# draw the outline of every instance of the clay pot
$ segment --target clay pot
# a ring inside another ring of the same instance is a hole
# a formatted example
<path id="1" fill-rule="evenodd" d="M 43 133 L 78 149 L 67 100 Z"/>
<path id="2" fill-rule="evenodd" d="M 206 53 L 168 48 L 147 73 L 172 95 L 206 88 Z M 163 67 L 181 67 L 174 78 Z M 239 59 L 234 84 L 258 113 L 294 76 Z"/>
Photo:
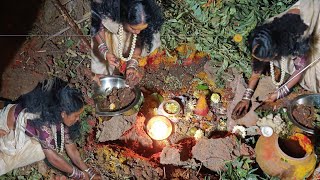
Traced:
<path id="1" fill-rule="evenodd" d="M 280 148 L 279 143 L 279 137 L 275 132 L 272 136 L 268 137 L 260 136 L 256 145 L 255 150 L 256 156 L 256 160 L 263 171 L 267 174 L 271 176 L 276 176 L 282 179 L 293 180 L 297 180 L 304 179 L 310 176 L 315 168 L 316 162 L 316 156 L 314 152 L 304 154 L 301 158 L 296 158 L 288 155 Z"/>

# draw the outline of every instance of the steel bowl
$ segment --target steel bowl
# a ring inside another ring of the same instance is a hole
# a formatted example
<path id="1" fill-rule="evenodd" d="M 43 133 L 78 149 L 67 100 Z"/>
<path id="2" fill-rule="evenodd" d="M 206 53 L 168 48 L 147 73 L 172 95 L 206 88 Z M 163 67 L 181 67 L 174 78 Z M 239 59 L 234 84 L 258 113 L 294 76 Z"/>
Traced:
<path id="1" fill-rule="evenodd" d="M 301 95 L 292 100 L 288 108 L 288 116 L 292 123 L 304 131 L 311 134 L 314 134 L 314 129 L 309 128 L 304 126 L 297 121 L 293 116 L 292 114 L 295 107 L 298 105 L 314 106 L 318 108 L 320 107 L 320 94 L 307 94 L 305 95 Z"/>
<path id="2" fill-rule="evenodd" d="M 125 79 L 121 76 L 108 76 L 100 78 L 101 86 L 95 85 L 94 86 L 94 93 L 93 97 L 95 104 L 96 114 L 100 116 L 108 116 L 125 115 L 129 115 L 133 114 L 138 111 L 143 101 L 143 95 L 140 89 L 136 86 L 133 89 L 133 90 L 135 94 L 135 99 L 127 106 L 121 109 L 119 109 L 115 111 L 107 111 L 103 110 L 100 106 L 99 99 L 99 97 L 103 96 L 104 97 L 108 96 L 111 92 L 113 88 L 117 88 L 130 87 L 125 83 Z"/>

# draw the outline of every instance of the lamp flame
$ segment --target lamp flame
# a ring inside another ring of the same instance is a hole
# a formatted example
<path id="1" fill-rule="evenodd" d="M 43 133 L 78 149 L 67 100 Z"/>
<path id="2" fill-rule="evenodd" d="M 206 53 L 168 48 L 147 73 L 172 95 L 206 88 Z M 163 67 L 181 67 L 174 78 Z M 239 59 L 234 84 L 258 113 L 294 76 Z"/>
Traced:
<path id="1" fill-rule="evenodd" d="M 148 121 L 147 126 L 147 132 L 149 136 L 153 139 L 158 140 L 163 140 L 170 136 L 170 135 L 172 131 L 172 125 L 170 121 L 164 116 L 155 116 Z"/>

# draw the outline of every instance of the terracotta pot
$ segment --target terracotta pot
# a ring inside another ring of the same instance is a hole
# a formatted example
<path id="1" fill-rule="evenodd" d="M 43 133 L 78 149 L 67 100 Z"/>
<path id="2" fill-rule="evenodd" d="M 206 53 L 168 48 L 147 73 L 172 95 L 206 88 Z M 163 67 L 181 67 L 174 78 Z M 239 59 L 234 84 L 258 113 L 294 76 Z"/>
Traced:
<path id="1" fill-rule="evenodd" d="M 268 175 L 273 176 L 280 177 L 281 179 L 294 180 L 301 180 L 306 178 L 310 176 L 315 168 L 316 162 L 316 156 L 313 150 L 310 154 L 305 153 L 304 157 L 299 158 L 295 158 L 287 154 L 280 148 L 278 139 L 279 139 L 278 135 L 275 132 L 272 136 L 268 137 L 260 136 L 256 145 L 255 150 L 256 156 L 256 160 L 263 171 Z"/>

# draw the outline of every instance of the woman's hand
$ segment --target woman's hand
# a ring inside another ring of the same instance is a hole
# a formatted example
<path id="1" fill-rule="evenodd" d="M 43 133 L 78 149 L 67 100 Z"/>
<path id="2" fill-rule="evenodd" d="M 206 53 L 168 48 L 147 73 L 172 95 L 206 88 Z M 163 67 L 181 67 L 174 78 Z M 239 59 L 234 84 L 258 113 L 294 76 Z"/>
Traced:
<path id="1" fill-rule="evenodd" d="M 101 83 L 100 78 L 104 75 L 96 74 L 92 77 L 92 81 L 93 81 L 99 86 L 101 86 Z"/>
<path id="2" fill-rule="evenodd" d="M 248 113 L 250 106 L 251 101 L 249 100 L 244 100 L 244 99 L 239 102 L 238 103 L 235 107 L 232 113 L 232 119 L 237 120 L 235 119 L 239 119 L 243 117 Z"/>
<path id="3" fill-rule="evenodd" d="M 84 173 L 84 180 L 90 180 L 89 174 L 85 172 Z"/>
<path id="4" fill-rule="evenodd" d="M 142 75 L 134 68 L 128 68 L 126 71 L 126 83 L 131 87 L 132 87 L 138 84 L 142 78 Z"/>
<path id="5" fill-rule="evenodd" d="M 278 96 L 277 92 L 275 93 L 273 93 L 269 94 L 264 102 L 268 103 L 273 102 L 275 102 L 277 100 L 277 96 Z"/>
<path id="6" fill-rule="evenodd" d="M 4 130 L 0 129 L 0 137 L 3 137 L 7 135 L 8 133 Z"/>
<path id="7" fill-rule="evenodd" d="M 119 68 L 120 62 L 119 60 L 114 54 L 110 53 L 106 53 L 105 57 L 106 59 L 109 63 L 109 65 L 113 66 L 117 68 Z"/>
<path id="8" fill-rule="evenodd" d="M 93 176 L 92 180 L 102 180 L 102 176 L 100 175 L 101 174 L 95 171 L 95 175 Z"/>

